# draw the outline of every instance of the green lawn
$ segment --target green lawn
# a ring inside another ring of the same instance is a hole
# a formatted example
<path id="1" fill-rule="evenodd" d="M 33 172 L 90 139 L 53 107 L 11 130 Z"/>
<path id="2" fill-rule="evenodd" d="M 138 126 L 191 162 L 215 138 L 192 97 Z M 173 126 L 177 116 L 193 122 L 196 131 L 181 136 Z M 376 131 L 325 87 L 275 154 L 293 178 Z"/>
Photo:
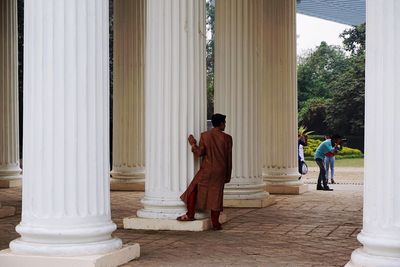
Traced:
<path id="1" fill-rule="evenodd" d="M 336 159 L 335 163 L 335 167 L 364 167 L 364 159 L 362 158 L 351 158 L 349 159 Z M 317 167 L 315 161 L 306 160 L 306 164 L 310 167 Z"/>

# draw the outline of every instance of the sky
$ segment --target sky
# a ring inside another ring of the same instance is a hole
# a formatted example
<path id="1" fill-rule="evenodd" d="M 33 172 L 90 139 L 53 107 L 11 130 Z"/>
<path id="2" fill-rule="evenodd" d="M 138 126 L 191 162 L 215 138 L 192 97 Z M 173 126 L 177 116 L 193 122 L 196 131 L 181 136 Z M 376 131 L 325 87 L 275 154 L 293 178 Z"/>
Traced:
<path id="1" fill-rule="evenodd" d="M 321 41 L 326 41 L 330 45 L 341 45 L 343 40 L 338 35 L 351 26 L 342 24 L 321 19 L 300 14 L 297 14 L 297 54 L 300 55 L 309 49 L 313 49 L 321 43 Z"/>

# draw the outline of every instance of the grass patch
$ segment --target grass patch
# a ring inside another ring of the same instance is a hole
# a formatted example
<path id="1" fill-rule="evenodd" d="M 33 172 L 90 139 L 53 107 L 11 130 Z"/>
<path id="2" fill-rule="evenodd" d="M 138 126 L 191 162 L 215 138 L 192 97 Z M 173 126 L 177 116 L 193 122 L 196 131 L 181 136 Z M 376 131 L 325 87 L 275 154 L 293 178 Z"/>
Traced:
<path id="1" fill-rule="evenodd" d="M 336 159 L 335 162 L 335 167 L 364 167 L 364 159 L 362 158 L 348 158 L 346 159 Z M 317 164 L 312 160 L 306 160 L 306 164 L 310 167 L 317 167 Z"/>

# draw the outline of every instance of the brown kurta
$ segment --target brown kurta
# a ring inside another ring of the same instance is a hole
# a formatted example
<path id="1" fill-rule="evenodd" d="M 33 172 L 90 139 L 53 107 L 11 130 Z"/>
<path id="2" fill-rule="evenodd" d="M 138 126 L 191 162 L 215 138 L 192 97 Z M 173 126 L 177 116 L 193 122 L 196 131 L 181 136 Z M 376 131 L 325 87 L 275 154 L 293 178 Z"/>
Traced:
<path id="1" fill-rule="evenodd" d="M 186 191 L 181 195 L 181 199 L 186 203 L 189 195 L 197 186 L 197 197 L 196 206 L 198 209 L 207 210 L 222 211 L 223 207 L 223 196 L 224 184 L 230 182 L 232 167 L 232 148 L 233 144 L 232 137 L 217 128 L 212 128 L 211 130 L 202 133 L 201 136 L 199 146 L 193 147 L 192 152 L 197 156 L 202 158 L 200 169 L 195 176 Z"/>

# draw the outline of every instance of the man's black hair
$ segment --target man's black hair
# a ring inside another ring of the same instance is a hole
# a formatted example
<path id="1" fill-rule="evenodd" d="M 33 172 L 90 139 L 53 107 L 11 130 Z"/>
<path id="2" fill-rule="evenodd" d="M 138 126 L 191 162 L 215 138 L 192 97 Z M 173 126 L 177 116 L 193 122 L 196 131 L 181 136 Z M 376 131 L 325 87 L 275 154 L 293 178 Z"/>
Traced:
<path id="1" fill-rule="evenodd" d="M 220 126 L 221 123 L 225 123 L 226 115 L 221 115 L 223 114 L 215 113 L 217 114 L 213 114 L 211 119 L 213 127 L 217 127 Z"/>
<path id="2" fill-rule="evenodd" d="M 332 141 L 334 139 L 341 139 L 341 136 L 338 134 L 333 134 L 331 137 Z"/>

